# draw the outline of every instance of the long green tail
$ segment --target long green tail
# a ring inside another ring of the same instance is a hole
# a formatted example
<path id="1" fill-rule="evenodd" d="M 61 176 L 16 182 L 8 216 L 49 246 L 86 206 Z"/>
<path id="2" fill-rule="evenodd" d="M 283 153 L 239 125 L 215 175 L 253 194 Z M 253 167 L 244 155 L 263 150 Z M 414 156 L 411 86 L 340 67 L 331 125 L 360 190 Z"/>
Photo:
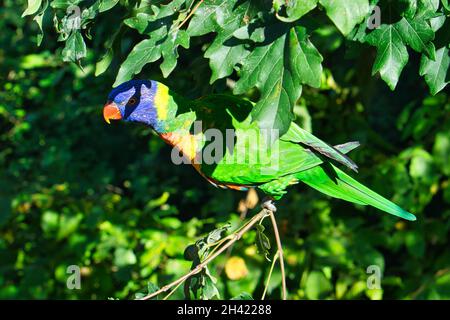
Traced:
<path id="1" fill-rule="evenodd" d="M 342 171 L 331 164 L 319 166 L 294 174 L 298 179 L 315 189 L 332 197 L 338 198 L 355 203 L 365 205 L 370 205 L 381 210 L 410 221 L 415 221 L 416 217 L 380 195 L 361 184 Z"/>

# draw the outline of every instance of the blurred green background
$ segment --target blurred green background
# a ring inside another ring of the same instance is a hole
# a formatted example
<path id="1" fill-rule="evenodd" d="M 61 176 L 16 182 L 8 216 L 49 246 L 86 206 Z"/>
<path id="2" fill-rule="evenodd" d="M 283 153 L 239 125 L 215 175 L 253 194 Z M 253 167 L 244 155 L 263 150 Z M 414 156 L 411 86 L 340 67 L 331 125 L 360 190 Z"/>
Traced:
<path id="1" fill-rule="evenodd" d="M 145 127 L 121 123 L 106 124 L 102 119 L 101 110 L 123 57 L 115 61 L 105 74 L 94 77 L 94 65 L 104 53 L 103 43 L 115 22 L 98 19 L 91 32 L 96 40 L 87 41 L 90 49 L 81 69 L 74 64 L 62 62 L 56 35 L 51 31 L 52 17 L 46 14 L 44 27 L 49 29 L 40 48 L 36 46 L 37 25 L 20 17 L 26 1 L 5 0 L 0 10 L 0 298 L 101 299 L 111 298 L 128 299 L 146 288 L 148 281 L 163 285 L 187 272 L 192 264 L 183 257 L 184 248 L 215 228 L 229 222 L 236 228 L 240 223 L 239 202 L 246 197 L 245 193 L 215 189 L 188 166 L 176 166 L 170 162 L 170 150 Z M 351 155 L 360 167 L 359 180 L 417 215 L 418 221 L 410 223 L 368 208 L 330 199 L 304 186 L 294 186 L 278 205 L 277 217 L 285 250 L 289 299 L 450 299 L 450 100 L 447 92 L 430 97 L 424 82 L 418 78 L 419 57 L 413 54 L 394 93 L 381 80 L 370 75 L 375 51 L 361 47 L 347 48 L 337 30 L 330 25 L 313 34 L 313 41 L 324 56 L 325 69 L 321 89 L 306 88 L 295 110 L 298 123 L 333 145 L 358 139 L 363 145 Z M 217 259 L 209 269 L 217 278 L 221 298 L 229 298 L 245 291 L 260 299 L 270 264 L 255 250 L 255 232 L 249 232 L 234 248 L 230 256 Z M 186 96 L 197 97 L 210 92 L 227 92 L 227 83 L 222 80 L 210 87 L 208 61 L 202 57 L 204 36 L 191 42 L 191 50 L 183 50 L 177 68 L 168 79 L 162 80 L 158 66 L 146 66 L 142 75 L 165 83 Z M 70 264 L 81 267 L 81 290 L 69 290 L 66 284 Z M 379 266 L 383 274 L 380 290 L 367 289 L 369 265 Z M 280 298 L 280 273 L 276 267 L 269 289 L 269 299 Z M 140 36 L 128 29 L 122 43 L 124 53 Z M 173 297 L 184 297 L 180 289 Z"/>

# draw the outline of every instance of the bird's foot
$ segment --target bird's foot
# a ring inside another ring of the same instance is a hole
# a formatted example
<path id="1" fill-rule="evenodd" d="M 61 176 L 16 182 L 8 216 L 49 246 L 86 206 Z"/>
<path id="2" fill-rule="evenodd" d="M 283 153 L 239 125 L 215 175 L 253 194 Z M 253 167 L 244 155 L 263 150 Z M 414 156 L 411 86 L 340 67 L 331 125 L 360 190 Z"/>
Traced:
<path id="1" fill-rule="evenodd" d="M 264 209 L 268 210 L 272 212 L 276 212 L 277 210 L 277 209 L 274 202 L 273 198 L 269 197 L 267 197 L 263 199 L 261 206 Z"/>

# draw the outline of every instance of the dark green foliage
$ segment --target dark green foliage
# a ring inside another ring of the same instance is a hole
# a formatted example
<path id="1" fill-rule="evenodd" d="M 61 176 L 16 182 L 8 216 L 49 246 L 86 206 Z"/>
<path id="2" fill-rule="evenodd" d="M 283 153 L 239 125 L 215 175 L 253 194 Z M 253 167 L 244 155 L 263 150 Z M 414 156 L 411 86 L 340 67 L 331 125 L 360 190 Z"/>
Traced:
<path id="1" fill-rule="evenodd" d="M 194 275 L 187 280 L 184 284 L 184 291 L 186 300 L 191 298 L 209 300 L 215 297 L 220 298 L 220 294 L 216 285 L 217 281 L 216 278 L 211 275 L 207 265 L 201 272 Z M 184 252 L 184 258 L 192 262 L 191 271 L 195 268 L 210 255 L 211 252 L 214 245 L 218 243 L 222 238 L 223 233 L 227 231 L 230 226 L 226 224 L 226 226 L 213 230 L 206 236 L 198 241 L 193 245 L 189 245 Z"/>
<path id="2" fill-rule="evenodd" d="M 66 41 L 62 54 L 64 61 L 80 62 L 86 55 L 86 45 L 82 35 L 90 39 L 92 25 L 99 21 L 119 16 L 125 17 L 107 39 L 106 53 L 96 66 L 96 75 L 102 74 L 108 67 L 114 56 L 120 54 L 113 50 L 112 43 L 122 40 L 122 36 L 117 37 L 122 26 L 135 29 L 145 37 L 133 47 L 119 69 L 114 86 L 130 79 L 141 72 L 143 67 L 162 58 L 160 68 L 164 77 L 168 77 L 177 65 L 179 46 L 189 50 L 191 38 L 214 34 L 213 38 L 196 40 L 209 46 L 203 55 L 209 59 L 212 72 L 211 83 L 231 75 L 235 69 L 239 78 L 233 90 L 234 94 L 243 94 L 255 87 L 260 90 L 260 97 L 253 112 L 255 118 L 263 128 L 277 128 L 281 134 L 286 132 L 293 117 L 293 109 L 302 91 L 302 85 L 308 85 L 316 88 L 320 86 L 322 70 L 322 56 L 310 39 L 310 35 L 331 21 L 343 36 L 347 36 L 350 45 L 353 41 L 369 44 L 377 48 L 377 56 L 373 65 L 373 74 L 378 73 L 393 91 L 396 87 L 403 69 L 409 60 L 408 47 L 422 55 L 420 71 L 433 95 L 442 90 L 448 82 L 447 72 L 450 64 L 448 35 L 434 36 L 448 26 L 447 18 L 448 10 L 447 2 L 441 6 L 439 0 L 406 0 L 402 1 L 380 0 L 348 0 L 268 1 L 208 0 L 196 2 L 191 0 L 157 1 L 153 4 L 140 0 L 118 1 L 97 0 L 93 1 L 51 1 L 50 6 L 53 10 L 55 27 L 59 34 L 58 41 Z M 48 6 L 48 0 L 31 0 L 23 16 L 36 14 L 35 19 L 41 28 L 43 16 Z M 322 25 L 312 23 L 312 19 L 321 19 Z M 372 20 L 383 24 L 374 27 Z M 76 21 L 80 28 L 72 28 Z M 38 44 L 43 39 L 39 35 Z"/>
<path id="3" fill-rule="evenodd" d="M 262 225 L 258 224 L 256 227 L 256 243 L 259 253 L 263 254 L 265 258 L 269 261 L 270 261 L 269 256 L 269 251 L 271 248 L 270 240 L 264 232 L 266 228 Z"/>
<path id="4" fill-rule="evenodd" d="M 205 1 L 181 28 L 176 28 L 198 1 L 154 1 L 151 7 L 144 1 L 60 1 L 18 1 L 6 0 L 0 10 L 0 298 L 134 299 L 138 293 L 147 294 L 187 273 L 200 257 L 200 248 L 185 253 L 186 246 L 219 239 L 242 224 L 235 209 L 245 193 L 216 189 L 200 178 L 192 168 L 170 163 L 170 150 L 145 127 L 116 124 L 108 126 L 102 121 L 101 108 L 113 83 L 135 76 L 160 80 L 191 98 L 214 92 L 242 94 L 257 103 L 255 111 L 268 125 L 282 128 L 291 118 L 332 145 L 358 139 L 363 144 L 351 154 L 360 169 L 359 180 L 418 216 L 413 224 L 369 209 L 329 199 L 306 187 L 294 186 L 278 205 L 277 217 L 285 251 L 289 298 L 298 299 L 450 298 L 450 254 L 448 250 L 450 227 L 450 99 L 444 88 L 449 80 L 448 1 L 324 1 L 266 1 Z M 209 269 L 191 281 L 188 290 L 191 298 L 260 299 L 270 264 L 258 250 L 256 243 L 273 257 L 276 249 L 266 243 L 274 237 L 266 220 L 264 236 L 255 228 L 234 245 L 231 255 L 243 258 L 249 273 L 237 281 L 221 270 L 227 262 L 225 254 L 209 265 Z M 378 265 L 383 273 L 382 290 L 366 288 L 369 265 Z M 81 267 L 81 290 L 69 290 L 66 285 L 68 265 Z M 81 9 L 80 29 L 67 31 L 68 5 L 77 3 Z M 374 4 L 380 5 L 382 27 L 369 31 L 365 23 Z M 279 267 L 275 266 L 267 298 L 279 298 L 281 281 Z M 226 234 L 209 232 L 230 223 Z M 394 92 L 371 72 L 379 72 Z M 171 298 L 184 298 L 182 287 Z M 271 61 L 274 70 L 270 77 L 266 65 Z"/>

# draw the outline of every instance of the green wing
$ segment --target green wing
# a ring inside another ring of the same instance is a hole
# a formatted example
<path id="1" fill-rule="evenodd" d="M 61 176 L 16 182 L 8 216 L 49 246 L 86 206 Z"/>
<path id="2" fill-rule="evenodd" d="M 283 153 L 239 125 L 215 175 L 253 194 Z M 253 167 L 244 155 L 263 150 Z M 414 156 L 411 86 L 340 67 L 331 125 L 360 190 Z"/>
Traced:
<path id="1" fill-rule="evenodd" d="M 265 135 L 261 133 L 257 123 L 252 121 L 250 113 L 253 107 L 249 101 L 226 95 L 211 95 L 195 101 L 195 105 L 191 106 L 191 110 L 196 113 L 196 119 L 202 121 L 204 130 L 211 128 L 218 129 L 226 137 L 226 129 L 232 129 L 234 133 L 234 139 L 232 144 L 224 143 L 222 147 L 223 157 L 212 163 L 203 162 L 200 167 L 201 172 L 208 177 L 223 183 L 253 186 L 271 181 L 280 177 L 319 165 L 322 161 L 317 155 L 298 144 L 282 140 L 277 140 L 269 146 L 265 139 Z M 208 142 L 201 146 L 203 156 L 212 144 Z"/>
<path id="2" fill-rule="evenodd" d="M 354 171 L 357 172 L 358 167 L 350 158 L 336 148 L 326 143 L 307 131 L 303 129 L 293 122 L 292 123 L 287 133 L 281 137 L 282 140 L 289 141 L 296 143 L 301 143 L 312 148 L 322 154 L 329 158 L 334 160 L 348 167 Z"/>

